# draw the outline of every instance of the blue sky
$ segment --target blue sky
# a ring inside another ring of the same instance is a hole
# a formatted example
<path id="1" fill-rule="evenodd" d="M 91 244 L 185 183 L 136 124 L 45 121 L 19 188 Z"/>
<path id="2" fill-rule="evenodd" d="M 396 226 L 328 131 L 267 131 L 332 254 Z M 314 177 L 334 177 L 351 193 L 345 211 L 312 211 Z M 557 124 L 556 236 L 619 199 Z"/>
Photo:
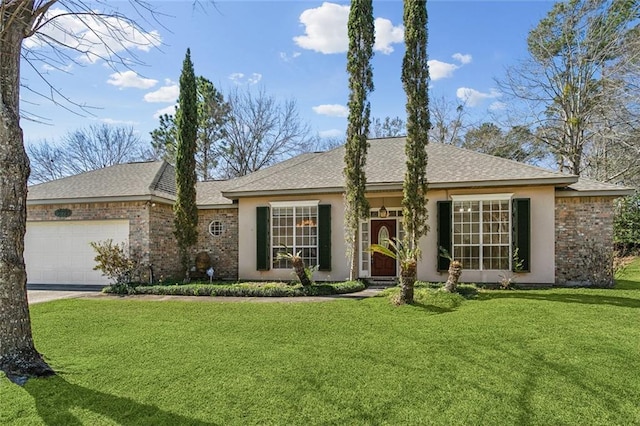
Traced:
<path id="1" fill-rule="evenodd" d="M 161 25 L 152 22 L 143 24 L 156 46 L 141 44 L 130 48 L 144 65 L 135 65 L 129 70 L 123 67 L 114 70 L 95 58 L 80 58 L 74 62 L 64 59 L 54 68 L 43 63 L 34 63 L 35 69 L 46 76 L 51 85 L 75 102 L 93 107 L 91 115 L 78 116 L 23 88 L 21 98 L 24 115 L 40 116 L 47 124 L 22 119 L 25 142 L 32 143 L 45 139 L 55 142 L 68 131 L 103 122 L 133 127 L 145 141 L 158 123 L 157 114 L 172 109 L 178 94 L 178 81 L 186 48 L 191 49 L 196 74 L 208 78 L 224 94 L 235 87 L 261 89 L 281 100 L 295 99 L 302 118 L 310 123 L 312 130 L 322 136 L 343 136 L 346 128 L 346 104 L 348 96 L 348 77 L 346 71 L 346 21 L 349 2 L 295 1 L 215 1 L 215 7 L 193 7 L 191 0 L 150 2 L 165 16 Z M 526 35 L 554 4 L 548 1 L 432 1 L 428 2 L 429 23 L 430 97 L 444 97 L 452 101 L 465 98 L 470 116 L 479 119 L 504 107 L 493 78 L 501 76 L 505 68 L 526 57 Z M 400 81 L 401 62 L 404 53 L 402 22 L 402 2 L 398 0 L 374 1 L 377 46 L 373 61 L 375 90 L 370 98 L 373 117 L 404 116 L 404 94 Z M 23 84 L 39 92 L 49 92 L 33 68 L 23 63 Z M 123 14 L 132 14 L 128 1 L 112 2 Z M 37 53 L 41 48 L 35 38 L 24 45 Z M 73 28 L 78 24 L 69 19 L 64 27 Z"/>

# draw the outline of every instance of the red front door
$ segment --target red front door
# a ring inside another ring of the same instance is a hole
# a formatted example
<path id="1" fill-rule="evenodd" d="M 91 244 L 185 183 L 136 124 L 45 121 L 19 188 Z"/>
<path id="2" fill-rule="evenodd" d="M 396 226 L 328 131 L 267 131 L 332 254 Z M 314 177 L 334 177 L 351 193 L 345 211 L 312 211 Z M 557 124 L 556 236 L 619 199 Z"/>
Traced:
<path id="1" fill-rule="evenodd" d="M 392 240 L 396 238 L 396 220 L 379 220 L 371 219 L 371 240 L 372 244 L 377 244 L 384 245 L 391 248 L 386 240 Z M 373 252 L 371 259 L 371 275 L 375 277 L 383 277 L 387 276 L 392 277 L 396 277 L 396 260 L 387 256 Z"/>

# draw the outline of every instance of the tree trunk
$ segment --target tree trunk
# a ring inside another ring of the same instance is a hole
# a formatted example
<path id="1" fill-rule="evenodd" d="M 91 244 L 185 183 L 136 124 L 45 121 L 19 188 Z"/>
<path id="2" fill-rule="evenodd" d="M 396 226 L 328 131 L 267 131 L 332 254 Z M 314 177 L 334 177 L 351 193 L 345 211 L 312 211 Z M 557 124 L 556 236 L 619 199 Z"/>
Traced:
<path id="1" fill-rule="evenodd" d="M 305 271 L 304 263 L 301 257 L 296 255 L 292 259 L 292 265 L 296 275 L 303 286 L 311 286 L 312 284 L 310 280 Z"/>
<path id="2" fill-rule="evenodd" d="M 400 296 L 398 302 L 400 304 L 413 304 L 414 300 L 414 285 L 416 280 L 417 272 L 417 262 L 409 262 L 401 267 L 401 274 L 400 281 L 401 287 Z"/>
<path id="3" fill-rule="evenodd" d="M 457 291 L 458 280 L 461 275 L 462 271 L 462 266 L 460 262 L 456 260 L 451 260 L 450 263 L 448 273 L 449 273 L 447 281 L 444 287 L 444 290 L 450 293 L 453 293 Z"/>
<path id="4" fill-rule="evenodd" d="M 32 336 L 26 289 L 26 272 L 23 254 L 26 225 L 26 211 L 27 181 L 29 174 L 29 161 L 24 148 L 22 132 L 19 121 L 19 96 L 21 43 L 32 22 L 32 7 L 21 2 L 7 3 L 3 2 L 2 31 L 0 35 L 0 94 L 1 98 L 0 111 L 0 370 L 4 371 L 9 379 L 22 384 L 27 378 L 53 375 L 53 371 L 44 361 L 41 356 L 35 349 Z"/>

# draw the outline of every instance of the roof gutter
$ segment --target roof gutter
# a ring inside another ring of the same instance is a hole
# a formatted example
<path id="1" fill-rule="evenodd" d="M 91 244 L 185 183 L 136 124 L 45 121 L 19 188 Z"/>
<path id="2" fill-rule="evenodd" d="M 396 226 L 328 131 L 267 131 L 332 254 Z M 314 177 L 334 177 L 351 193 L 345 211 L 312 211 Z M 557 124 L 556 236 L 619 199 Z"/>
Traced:
<path id="1" fill-rule="evenodd" d="M 633 189 L 627 189 L 605 190 L 586 190 L 582 191 L 573 189 L 558 189 L 555 194 L 556 198 L 581 197 L 619 197 L 633 195 L 636 191 Z"/>
<path id="2" fill-rule="evenodd" d="M 92 203 L 124 202 L 147 201 L 169 204 L 173 204 L 174 200 L 153 195 L 147 195 L 141 196 L 125 196 L 103 197 L 72 198 L 42 199 L 27 199 L 27 206 L 34 205 L 44 205 L 67 204 Z"/>

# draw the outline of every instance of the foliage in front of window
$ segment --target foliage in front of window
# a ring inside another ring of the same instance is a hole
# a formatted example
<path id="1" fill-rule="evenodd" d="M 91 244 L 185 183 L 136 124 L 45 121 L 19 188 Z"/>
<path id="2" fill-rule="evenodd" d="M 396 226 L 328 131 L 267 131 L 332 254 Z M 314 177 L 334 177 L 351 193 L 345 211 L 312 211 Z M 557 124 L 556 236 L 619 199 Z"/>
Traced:
<path id="1" fill-rule="evenodd" d="M 296 254 L 287 252 L 285 246 L 285 251 L 278 252 L 277 256 L 277 260 L 284 260 L 290 263 L 296 276 L 301 284 L 306 287 L 312 285 L 312 281 L 310 276 L 313 273 L 308 273 L 308 268 L 306 268 L 303 260 L 301 256 L 301 252 L 299 250 Z"/>
<path id="2" fill-rule="evenodd" d="M 614 241 L 617 249 L 623 256 L 636 253 L 640 250 L 640 192 L 636 192 L 634 195 L 618 199 L 616 203 L 616 209 L 614 219 Z"/>
<path id="3" fill-rule="evenodd" d="M 368 138 L 370 122 L 370 105 L 367 99 L 368 95 L 374 88 L 371 61 L 373 50 L 375 35 L 372 0 L 352 0 L 348 20 L 348 37 L 347 70 L 349 77 L 348 123 L 345 147 L 344 169 L 345 181 L 345 239 L 347 255 L 350 262 L 350 278 L 355 279 L 358 271 L 357 252 L 357 236 L 360 219 L 366 219 L 369 213 L 369 203 L 365 196 L 366 184 L 365 168 L 368 145 Z"/>
<path id="4" fill-rule="evenodd" d="M 439 247 L 439 255 L 449 260 L 448 277 L 446 282 L 443 288 L 446 292 L 453 293 L 458 291 L 458 285 L 459 279 L 462 273 L 462 263 L 454 259 L 447 250 L 443 247 Z"/>
<path id="5" fill-rule="evenodd" d="M 517 274 L 524 272 L 524 260 L 519 257 L 519 248 L 515 248 L 513 252 L 512 259 L 512 271 L 505 271 L 499 274 L 499 281 L 498 283 L 501 289 L 506 290 L 511 290 L 516 288 L 517 284 Z"/>
<path id="6" fill-rule="evenodd" d="M 108 239 L 104 241 L 90 242 L 91 247 L 95 250 L 96 254 L 94 259 L 97 263 L 93 269 L 102 272 L 102 275 L 106 277 L 112 281 L 114 285 L 125 289 L 130 287 L 133 275 L 141 267 L 141 258 L 138 254 L 131 255 L 127 253 L 126 245 L 123 243 L 120 244 L 114 243 L 112 239 Z"/>

